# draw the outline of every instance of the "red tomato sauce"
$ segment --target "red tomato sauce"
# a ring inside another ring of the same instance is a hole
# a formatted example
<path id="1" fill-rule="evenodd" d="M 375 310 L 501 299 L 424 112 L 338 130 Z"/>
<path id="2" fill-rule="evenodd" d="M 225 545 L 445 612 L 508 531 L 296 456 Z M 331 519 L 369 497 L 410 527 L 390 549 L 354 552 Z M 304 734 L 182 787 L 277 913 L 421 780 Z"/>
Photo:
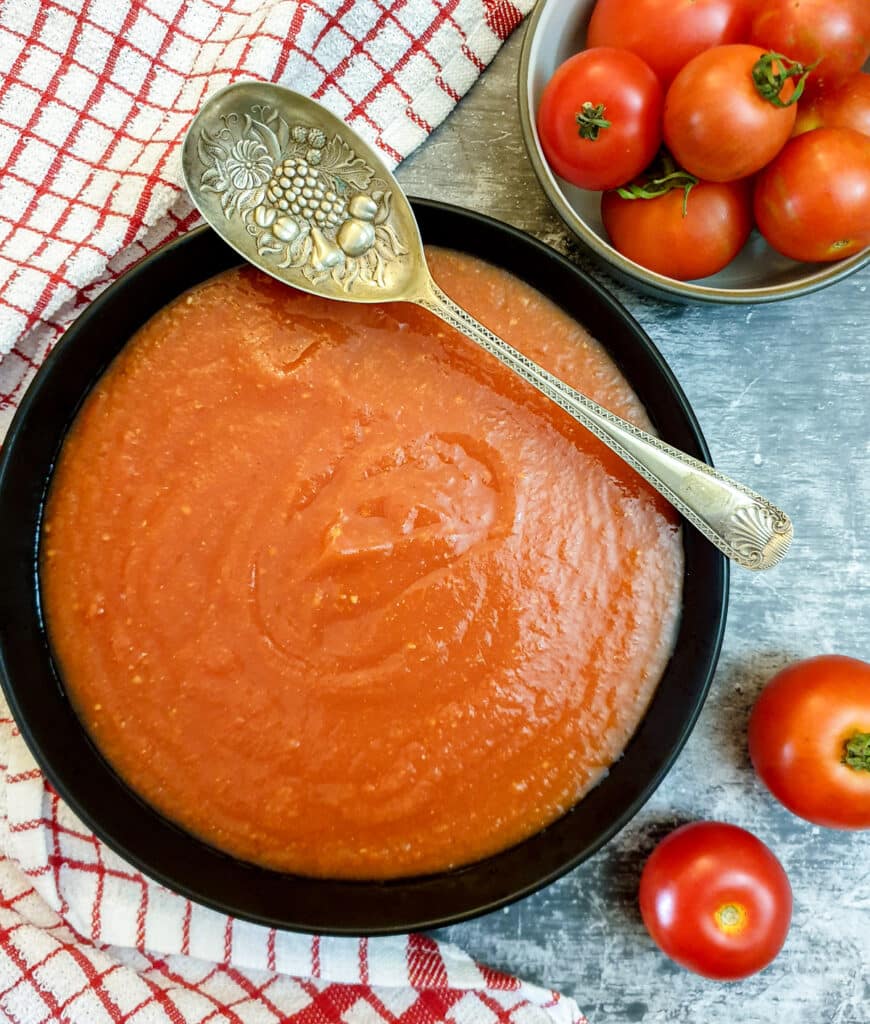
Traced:
<path id="1" fill-rule="evenodd" d="M 464 338 L 415 306 L 330 303 L 292 290 L 253 270 L 240 268 L 202 284 L 161 311 L 131 340 L 90 394 L 65 442 L 50 490 L 42 542 L 41 589 L 51 639 L 70 698 L 97 745 L 123 778 L 161 813 L 215 846 L 247 860 L 290 872 L 328 877 L 383 878 L 438 871 L 499 851 L 534 833 L 574 804 L 617 758 L 642 716 L 669 657 L 680 611 L 682 555 L 678 520 L 660 498 L 586 431 Z M 599 344 L 544 297 L 506 273 L 456 252 L 430 251 L 433 274 L 445 290 L 511 343 L 612 410 L 649 429 L 645 410 Z"/>

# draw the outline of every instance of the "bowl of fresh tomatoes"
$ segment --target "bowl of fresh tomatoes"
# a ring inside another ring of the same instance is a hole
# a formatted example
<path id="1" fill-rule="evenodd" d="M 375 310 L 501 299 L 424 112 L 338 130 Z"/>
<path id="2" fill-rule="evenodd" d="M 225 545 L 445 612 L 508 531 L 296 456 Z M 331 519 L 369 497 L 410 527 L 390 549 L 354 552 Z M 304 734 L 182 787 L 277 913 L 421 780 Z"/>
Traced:
<path id="1" fill-rule="evenodd" d="M 870 263 L 870 2 L 866 0 L 611 0 L 540 0 L 528 23 L 520 60 L 519 101 L 522 128 L 531 163 L 543 188 L 567 227 L 616 275 L 652 294 L 678 300 L 750 303 L 790 298 L 823 288 Z"/>

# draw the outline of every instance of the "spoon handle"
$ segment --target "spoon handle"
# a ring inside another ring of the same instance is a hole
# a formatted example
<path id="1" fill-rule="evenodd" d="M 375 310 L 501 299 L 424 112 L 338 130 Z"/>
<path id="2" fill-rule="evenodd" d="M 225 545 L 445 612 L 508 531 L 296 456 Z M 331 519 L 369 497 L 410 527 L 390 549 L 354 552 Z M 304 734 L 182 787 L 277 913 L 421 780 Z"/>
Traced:
<path id="1" fill-rule="evenodd" d="M 532 361 L 490 331 L 446 295 L 431 279 L 426 293 L 416 301 L 494 356 L 578 421 L 634 469 L 681 512 L 683 516 L 728 557 L 744 567 L 755 570 L 770 568 L 781 560 L 790 545 L 793 534 L 792 522 L 785 513 L 760 495 L 689 455 L 671 446 L 603 408 Z"/>

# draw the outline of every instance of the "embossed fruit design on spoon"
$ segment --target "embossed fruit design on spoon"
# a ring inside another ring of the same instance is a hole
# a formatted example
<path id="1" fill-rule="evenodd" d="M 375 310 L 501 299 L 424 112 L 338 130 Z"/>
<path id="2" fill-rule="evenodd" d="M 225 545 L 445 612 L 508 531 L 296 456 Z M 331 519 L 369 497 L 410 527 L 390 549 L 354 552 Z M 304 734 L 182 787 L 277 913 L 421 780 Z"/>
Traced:
<path id="1" fill-rule="evenodd" d="M 423 306 L 494 356 L 572 416 L 637 471 L 729 558 L 750 569 L 767 569 L 782 560 L 794 534 L 789 516 L 757 493 L 607 411 L 508 345 L 451 300 L 430 276 L 413 210 L 398 184 L 376 153 L 354 131 L 315 101 L 280 86 L 261 82 L 238 82 L 213 94 L 195 117 L 183 143 L 183 174 L 194 202 L 213 229 L 251 264 L 293 287 L 328 298 L 358 302 L 406 301 Z"/>

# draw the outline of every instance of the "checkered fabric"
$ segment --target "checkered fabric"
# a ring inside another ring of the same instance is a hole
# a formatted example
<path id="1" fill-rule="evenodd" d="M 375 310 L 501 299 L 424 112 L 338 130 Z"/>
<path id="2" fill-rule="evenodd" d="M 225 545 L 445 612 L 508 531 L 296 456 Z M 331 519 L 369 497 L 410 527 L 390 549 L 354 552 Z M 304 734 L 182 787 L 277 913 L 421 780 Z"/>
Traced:
<path id="1" fill-rule="evenodd" d="M 0 1023 L 35 1024 L 60 1021 L 72 1024 L 272 1024 L 281 1020 L 309 1024 L 531 1024 L 583 1024 L 584 1020 L 573 1001 L 481 966 L 455 948 L 420 935 L 368 940 L 325 938 L 285 933 L 237 921 L 199 906 L 150 881 L 101 844 L 68 809 L 46 783 L 4 706 L 0 701 Z"/>
<path id="2" fill-rule="evenodd" d="M 0 439 L 4 434 L 18 400 L 37 367 L 71 320 L 103 287 L 151 249 L 192 227 L 198 219 L 180 184 L 180 143 L 190 119 L 210 93 L 238 78 L 270 79 L 311 95 L 347 121 L 395 165 L 427 137 L 471 86 L 506 37 L 532 5 L 534 0 L 0 0 L 0 358 Z"/>
<path id="3" fill-rule="evenodd" d="M 366 137 L 393 166 L 425 139 L 471 85 L 534 0 L 0 0 L 0 356 L 0 439 L 32 374 L 72 319 L 107 284 L 152 249 L 198 222 L 181 186 L 178 148 L 191 117 L 210 93 L 238 77 L 276 80 L 319 99 Z M 583 1020 L 574 1002 L 476 964 L 459 950 L 418 935 L 373 940 L 333 939 L 287 934 L 226 918 L 154 884 L 102 845 L 48 787 L 0 698 L 0 1024 L 55 1022 L 154 1024 L 263 1024 L 291 1020 L 307 1024 L 417 1024 L 580 1024 Z"/>

